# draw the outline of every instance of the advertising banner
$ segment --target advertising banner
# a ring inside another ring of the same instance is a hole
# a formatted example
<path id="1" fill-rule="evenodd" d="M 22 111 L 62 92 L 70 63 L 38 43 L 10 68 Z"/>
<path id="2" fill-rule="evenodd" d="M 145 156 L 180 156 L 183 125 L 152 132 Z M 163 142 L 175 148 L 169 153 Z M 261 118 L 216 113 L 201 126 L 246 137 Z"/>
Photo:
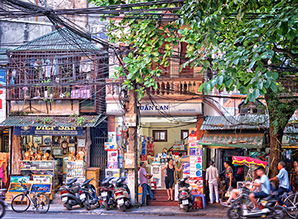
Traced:
<path id="1" fill-rule="evenodd" d="M 59 136 L 83 136 L 84 134 L 83 128 L 79 127 L 37 127 L 27 127 L 23 126 L 25 127 L 14 127 L 14 131 L 13 134 L 16 135 L 40 135 Z"/>

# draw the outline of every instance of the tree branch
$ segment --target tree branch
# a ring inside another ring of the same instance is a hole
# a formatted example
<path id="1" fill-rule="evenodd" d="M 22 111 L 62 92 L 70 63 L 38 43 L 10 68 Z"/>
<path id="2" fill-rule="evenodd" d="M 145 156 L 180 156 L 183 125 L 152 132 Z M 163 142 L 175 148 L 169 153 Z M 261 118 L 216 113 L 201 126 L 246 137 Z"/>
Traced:
<path id="1" fill-rule="evenodd" d="M 292 59 L 294 59 L 298 58 L 298 54 L 296 54 L 287 49 L 285 49 L 279 48 L 275 45 L 273 49 L 274 52 L 278 52 L 286 54 L 286 55 Z"/>

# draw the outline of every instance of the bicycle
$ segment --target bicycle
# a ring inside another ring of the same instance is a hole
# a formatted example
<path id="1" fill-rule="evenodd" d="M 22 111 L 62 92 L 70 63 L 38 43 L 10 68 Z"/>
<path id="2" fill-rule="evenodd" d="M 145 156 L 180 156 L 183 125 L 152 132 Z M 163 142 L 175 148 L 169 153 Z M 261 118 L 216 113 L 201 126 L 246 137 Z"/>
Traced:
<path id="1" fill-rule="evenodd" d="M 40 213 L 47 213 L 49 209 L 50 205 L 50 201 L 48 196 L 44 193 L 31 193 L 28 189 L 26 185 L 22 184 L 21 185 L 25 191 L 21 194 L 16 195 L 12 200 L 11 205 L 11 207 L 13 211 L 18 213 L 22 213 L 28 210 L 31 204 L 33 204 L 33 209 Z"/>
<path id="2" fill-rule="evenodd" d="M 289 217 L 295 219 L 296 215 L 298 215 L 298 192 L 294 193 L 286 193 L 281 197 L 283 202 L 286 206 L 286 212 Z"/>

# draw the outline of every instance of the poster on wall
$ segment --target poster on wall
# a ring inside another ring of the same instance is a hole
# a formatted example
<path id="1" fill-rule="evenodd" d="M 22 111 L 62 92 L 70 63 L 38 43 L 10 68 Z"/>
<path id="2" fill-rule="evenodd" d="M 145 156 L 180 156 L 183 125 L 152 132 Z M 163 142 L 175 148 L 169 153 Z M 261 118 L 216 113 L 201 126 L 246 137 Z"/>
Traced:
<path id="1" fill-rule="evenodd" d="M 10 183 L 28 183 L 30 179 L 30 176 L 11 176 L 10 179 Z"/>
<path id="2" fill-rule="evenodd" d="M 182 163 L 183 169 L 183 178 L 188 177 L 190 174 L 190 162 L 184 162 Z"/>
<path id="3" fill-rule="evenodd" d="M 77 146 L 80 147 L 85 147 L 86 146 L 85 143 L 85 139 L 83 138 L 78 138 L 77 141 Z"/>
<path id="4" fill-rule="evenodd" d="M 124 164 L 124 168 L 130 169 L 135 168 L 134 155 L 134 153 L 125 153 L 124 155 L 124 159 L 125 163 Z"/>
<path id="5" fill-rule="evenodd" d="M 107 159 L 107 168 L 109 169 L 113 169 L 118 168 L 118 151 L 116 150 L 114 151 L 108 151 L 107 154 L 108 158 Z"/>
<path id="6" fill-rule="evenodd" d="M 115 142 L 105 142 L 104 145 L 104 150 L 107 151 L 113 151 L 117 150 L 117 146 Z"/>
<path id="7" fill-rule="evenodd" d="M 37 193 L 41 192 L 50 193 L 51 191 L 51 184 L 33 184 L 31 188 L 31 192 L 35 192 Z"/>
<path id="8" fill-rule="evenodd" d="M 108 177 L 120 177 L 120 169 L 105 169 L 105 176 Z"/>
<path id="9" fill-rule="evenodd" d="M 24 192 L 25 190 L 21 185 L 20 183 L 10 183 L 10 185 L 8 191 L 9 192 Z M 22 184 L 26 186 L 29 191 L 31 187 L 31 184 L 26 183 Z"/>
<path id="10" fill-rule="evenodd" d="M 52 183 L 52 176 L 50 175 L 33 175 L 33 180 L 35 183 L 39 183 L 50 184 Z"/>

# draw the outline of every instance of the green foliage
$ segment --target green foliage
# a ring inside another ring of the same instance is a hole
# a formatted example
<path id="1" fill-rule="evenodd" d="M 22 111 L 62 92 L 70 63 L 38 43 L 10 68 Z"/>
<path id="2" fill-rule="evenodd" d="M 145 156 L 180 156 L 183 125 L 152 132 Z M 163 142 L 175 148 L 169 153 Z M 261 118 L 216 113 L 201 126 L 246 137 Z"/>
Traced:
<path id="1" fill-rule="evenodd" d="M 248 94 L 248 100 L 255 101 L 260 95 L 264 95 L 271 92 L 276 93 L 284 92 L 282 85 L 277 81 L 284 76 L 297 71 L 298 51 L 298 5 L 297 1 L 282 0 L 278 1 L 262 0 L 245 0 L 227 1 L 215 0 L 211 1 L 195 0 L 187 0 L 180 12 L 183 18 L 177 22 L 181 25 L 186 24 L 184 28 L 178 31 L 183 37 L 181 39 L 189 44 L 187 56 L 191 59 L 190 65 L 195 66 L 203 66 L 214 73 L 214 78 L 203 84 L 203 88 L 207 93 L 215 87 L 219 89 L 224 89 L 231 91 L 237 89 L 244 94 Z"/>
<path id="2" fill-rule="evenodd" d="M 298 51 L 298 26 L 298 3 L 294 0 L 282 0 L 278 1 L 264 0 L 236 0 L 232 1 L 220 0 L 186 0 L 179 12 L 182 17 L 175 22 L 163 22 L 153 19 L 134 19 L 110 20 L 108 29 L 110 40 L 115 43 L 121 42 L 130 47 L 130 53 L 123 60 L 123 67 L 117 68 L 115 78 L 124 78 L 123 85 L 129 89 L 137 89 L 142 98 L 145 88 L 156 87 L 155 79 L 160 76 L 160 66 L 167 67 L 169 58 L 173 55 L 173 47 L 181 42 L 187 42 L 187 57 L 189 61 L 184 65 L 199 66 L 214 73 L 214 77 L 202 85 L 206 93 L 215 88 L 231 91 L 237 89 L 244 94 L 248 94 L 248 100 L 253 101 L 260 96 L 269 92 L 278 93 L 284 91 L 278 80 L 283 76 L 297 71 Z M 98 5 L 107 5 L 124 4 L 126 1 L 116 0 L 91 0 Z M 178 5 L 170 4 L 153 6 L 154 8 L 177 6 Z M 128 3 L 146 2 L 148 0 L 133 0 Z M 136 7 L 133 9 L 140 9 L 143 7 Z"/>
<path id="3" fill-rule="evenodd" d="M 146 88 L 157 88 L 156 79 L 161 73 L 160 67 L 167 67 L 169 64 L 169 59 L 173 54 L 173 46 L 178 45 L 179 39 L 177 32 L 177 24 L 174 22 L 157 22 L 158 16 L 152 16 L 153 19 L 144 20 L 142 19 L 130 19 L 116 20 L 110 19 L 108 29 L 109 38 L 112 43 L 117 43 L 121 42 L 130 47 L 130 51 L 127 56 L 123 58 L 123 66 L 117 67 L 115 77 L 124 79 L 123 86 L 129 89 L 136 89 L 139 95 L 139 98 L 143 97 Z M 92 0 L 98 5 L 111 5 L 111 1 L 107 0 Z M 163 7 L 171 7 L 171 3 L 166 5 L 154 6 L 154 8 Z M 118 4 L 120 1 L 113 0 L 113 4 Z M 143 2 L 142 1 L 129 1 L 129 3 Z M 140 9 L 143 7 L 137 7 L 134 9 Z M 146 13 L 150 13 L 150 11 L 146 11 Z"/>

